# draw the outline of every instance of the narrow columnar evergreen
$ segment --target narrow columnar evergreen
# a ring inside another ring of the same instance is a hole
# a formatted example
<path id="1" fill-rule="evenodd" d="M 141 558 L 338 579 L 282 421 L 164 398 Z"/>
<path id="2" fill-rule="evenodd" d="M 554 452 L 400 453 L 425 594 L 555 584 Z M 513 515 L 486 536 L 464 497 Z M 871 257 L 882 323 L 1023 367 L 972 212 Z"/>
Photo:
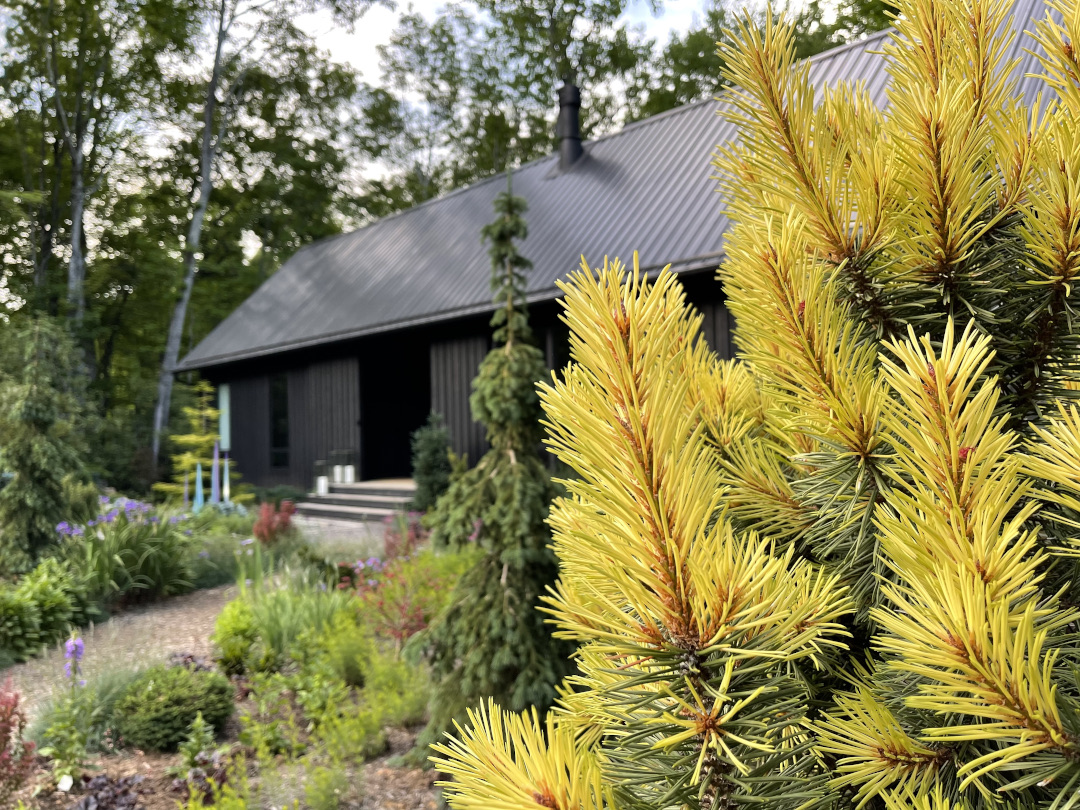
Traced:
<path id="1" fill-rule="evenodd" d="M 63 480 L 69 476 L 78 481 L 86 476 L 83 454 L 85 447 L 85 391 L 80 385 L 83 378 L 77 350 L 63 328 L 43 317 L 32 319 L 10 332 L 6 343 L 0 347 L 0 572 L 27 571 L 47 548 L 58 541 L 57 524 L 71 518 Z"/>
<path id="2" fill-rule="evenodd" d="M 483 230 L 483 238 L 491 243 L 492 281 L 496 309 L 491 321 L 496 346 L 482 361 L 470 401 L 474 418 L 484 424 L 490 449 L 472 469 L 458 468 L 427 520 L 435 547 L 460 547 L 475 543 L 485 551 L 479 562 L 458 582 L 449 609 L 431 631 L 433 669 L 437 683 L 432 704 L 432 719 L 420 745 L 436 742 L 466 710 L 492 697 L 519 711 L 533 706 L 545 711 L 556 699 L 555 685 L 571 670 L 572 645 L 554 638 L 538 606 L 544 591 L 556 581 L 557 569 L 546 519 L 555 490 L 541 454 L 541 411 L 536 386 L 547 374 L 543 354 L 532 342 L 524 300 L 528 260 L 519 253 L 515 241 L 526 238 L 525 201 L 514 195 L 509 187 L 494 200 L 498 218 Z"/>
<path id="3" fill-rule="evenodd" d="M 454 808 L 860 808 L 1067 810 L 1080 804 L 1080 571 L 1080 406 L 1080 357 L 1072 296 L 1080 266 L 1080 3 L 1055 0 L 1022 43 L 1040 63 L 1047 95 L 1019 102 L 1011 5 L 1004 0 L 903 0 L 886 52 L 890 105 L 880 111 L 859 86 L 812 87 L 786 24 L 740 25 L 723 55 L 731 90 L 725 114 L 739 124 L 742 138 L 717 154 L 732 222 L 721 278 L 737 325 L 738 361 L 717 361 L 699 337 L 700 322 L 669 272 L 650 282 L 617 263 L 580 271 L 564 287 L 573 362 L 562 379 L 542 388 L 551 448 L 579 474 L 550 515 L 561 576 L 547 604 L 562 636 L 579 642 L 578 667 L 546 721 L 485 704 L 440 752 Z"/>

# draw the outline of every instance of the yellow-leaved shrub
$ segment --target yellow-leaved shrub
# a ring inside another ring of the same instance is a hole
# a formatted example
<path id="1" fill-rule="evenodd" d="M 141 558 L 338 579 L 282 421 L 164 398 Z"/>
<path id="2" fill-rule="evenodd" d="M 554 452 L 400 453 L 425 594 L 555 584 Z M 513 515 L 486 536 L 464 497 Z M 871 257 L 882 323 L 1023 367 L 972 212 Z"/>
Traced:
<path id="1" fill-rule="evenodd" d="M 1065 810 L 1080 804 L 1080 412 L 1080 343 L 1072 297 L 1080 265 L 1080 4 L 1055 0 L 1022 38 L 1041 66 L 1046 94 L 1019 100 L 1013 7 L 1003 0 L 903 0 L 886 49 L 890 104 L 880 111 L 860 86 L 813 87 L 783 21 L 731 31 L 725 114 L 740 126 L 741 139 L 717 152 L 731 226 L 719 275 L 737 324 L 738 360 L 719 361 L 700 337 L 701 321 L 668 271 L 650 279 L 616 261 L 575 272 L 563 286 L 573 362 L 541 389 L 549 446 L 576 474 L 550 514 L 561 577 L 545 604 L 560 636 L 578 643 L 578 672 L 564 683 L 557 707 L 544 718 L 480 706 L 466 729 L 438 750 L 454 808 L 775 808 L 834 807 L 941 810 L 1007 807 Z"/>

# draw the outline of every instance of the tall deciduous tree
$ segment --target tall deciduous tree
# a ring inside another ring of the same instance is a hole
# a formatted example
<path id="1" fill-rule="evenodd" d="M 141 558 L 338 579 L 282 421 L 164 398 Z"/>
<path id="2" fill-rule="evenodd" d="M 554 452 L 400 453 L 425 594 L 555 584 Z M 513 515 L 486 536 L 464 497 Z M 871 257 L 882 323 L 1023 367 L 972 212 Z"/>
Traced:
<path id="1" fill-rule="evenodd" d="M 380 49 L 384 71 L 398 105 L 400 125 L 395 152 L 388 156 L 398 173 L 371 186 L 372 209 L 385 210 L 387 203 L 409 204 L 550 153 L 555 143 L 554 123 L 558 109 L 557 88 L 567 79 L 580 85 L 587 102 L 582 109 L 582 127 L 585 138 L 612 129 L 623 119 L 622 87 L 649 61 L 650 43 L 623 19 L 625 0 L 578 3 L 559 0 L 492 0 L 475 6 L 451 5 L 430 22 L 418 14 L 404 15 L 389 44 Z"/>
<path id="2" fill-rule="evenodd" d="M 66 245 L 68 254 L 66 294 L 68 313 L 78 327 L 82 325 L 86 308 L 87 207 L 91 197 L 102 187 L 109 162 L 137 134 L 140 121 L 145 123 L 163 84 L 160 61 L 186 51 L 191 39 L 197 0 L 17 0 L 12 4 L 5 34 L 10 53 L 4 67 L 3 86 L 12 105 L 24 113 L 27 104 L 49 114 L 42 122 L 55 140 L 55 153 L 41 155 L 40 171 L 57 171 L 59 152 L 66 162 L 66 219 L 71 223 Z M 35 172 L 27 167 L 27 180 Z M 54 177 L 54 192 L 60 191 Z"/>
<path id="3" fill-rule="evenodd" d="M 260 62 L 278 59 L 296 43 L 297 31 L 291 21 L 295 14 L 320 7 L 328 8 L 340 22 L 352 24 L 373 0 L 214 0 L 207 23 L 213 55 L 204 89 L 198 145 L 198 162 L 183 250 L 183 277 L 179 295 L 170 320 L 159 376 L 153 424 L 152 457 L 157 462 L 162 434 L 169 416 L 174 371 L 177 363 L 200 256 L 204 226 L 220 156 L 250 87 L 254 86 Z"/>

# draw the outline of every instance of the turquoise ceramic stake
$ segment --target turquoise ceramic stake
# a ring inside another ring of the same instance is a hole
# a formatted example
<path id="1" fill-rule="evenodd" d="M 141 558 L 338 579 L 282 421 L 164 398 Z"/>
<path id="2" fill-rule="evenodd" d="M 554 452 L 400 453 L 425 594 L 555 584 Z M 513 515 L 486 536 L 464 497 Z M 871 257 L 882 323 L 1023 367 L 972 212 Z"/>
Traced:
<path id="1" fill-rule="evenodd" d="M 204 489 L 203 484 L 201 462 L 197 462 L 195 477 L 195 489 L 194 502 L 192 511 L 197 514 L 202 508 L 204 504 Z"/>
<path id="2" fill-rule="evenodd" d="M 211 474 L 211 488 L 210 503 L 215 505 L 221 502 L 220 484 L 219 447 L 218 442 L 215 442 L 213 450 L 213 456 Z"/>

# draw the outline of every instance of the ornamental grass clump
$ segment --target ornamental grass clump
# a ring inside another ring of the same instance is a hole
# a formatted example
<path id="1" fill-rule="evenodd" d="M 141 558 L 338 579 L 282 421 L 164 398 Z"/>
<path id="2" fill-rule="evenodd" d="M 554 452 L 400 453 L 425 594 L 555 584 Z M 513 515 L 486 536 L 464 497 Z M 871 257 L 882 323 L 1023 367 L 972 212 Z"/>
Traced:
<path id="1" fill-rule="evenodd" d="M 561 636 L 579 642 L 578 673 L 564 682 L 559 703 L 544 721 L 485 703 L 439 752 L 454 808 L 586 808 L 873 807 L 947 810 L 1016 807 L 1064 810 L 1080 805 L 1080 679 L 1077 674 L 1080 540 L 1080 357 L 1072 297 L 1080 264 L 1080 74 L 1072 43 L 1080 41 L 1080 4 L 1056 0 L 1021 40 L 1003 0 L 903 0 L 885 52 L 890 82 L 888 111 L 876 109 L 861 86 L 813 87 L 782 21 L 729 32 L 727 116 L 739 125 L 742 138 L 717 154 L 733 223 L 720 273 L 737 326 L 738 361 L 719 361 L 700 340 L 700 321 L 669 272 L 648 282 L 636 266 L 585 267 L 563 286 L 573 361 L 562 379 L 541 387 L 551 449 L 579 475 L 550 513 L 561 576 L 545 606 Z M 1043 98 L 1017 99 L 1017 43 L 1031 50 L 1046 89 Z"/>

